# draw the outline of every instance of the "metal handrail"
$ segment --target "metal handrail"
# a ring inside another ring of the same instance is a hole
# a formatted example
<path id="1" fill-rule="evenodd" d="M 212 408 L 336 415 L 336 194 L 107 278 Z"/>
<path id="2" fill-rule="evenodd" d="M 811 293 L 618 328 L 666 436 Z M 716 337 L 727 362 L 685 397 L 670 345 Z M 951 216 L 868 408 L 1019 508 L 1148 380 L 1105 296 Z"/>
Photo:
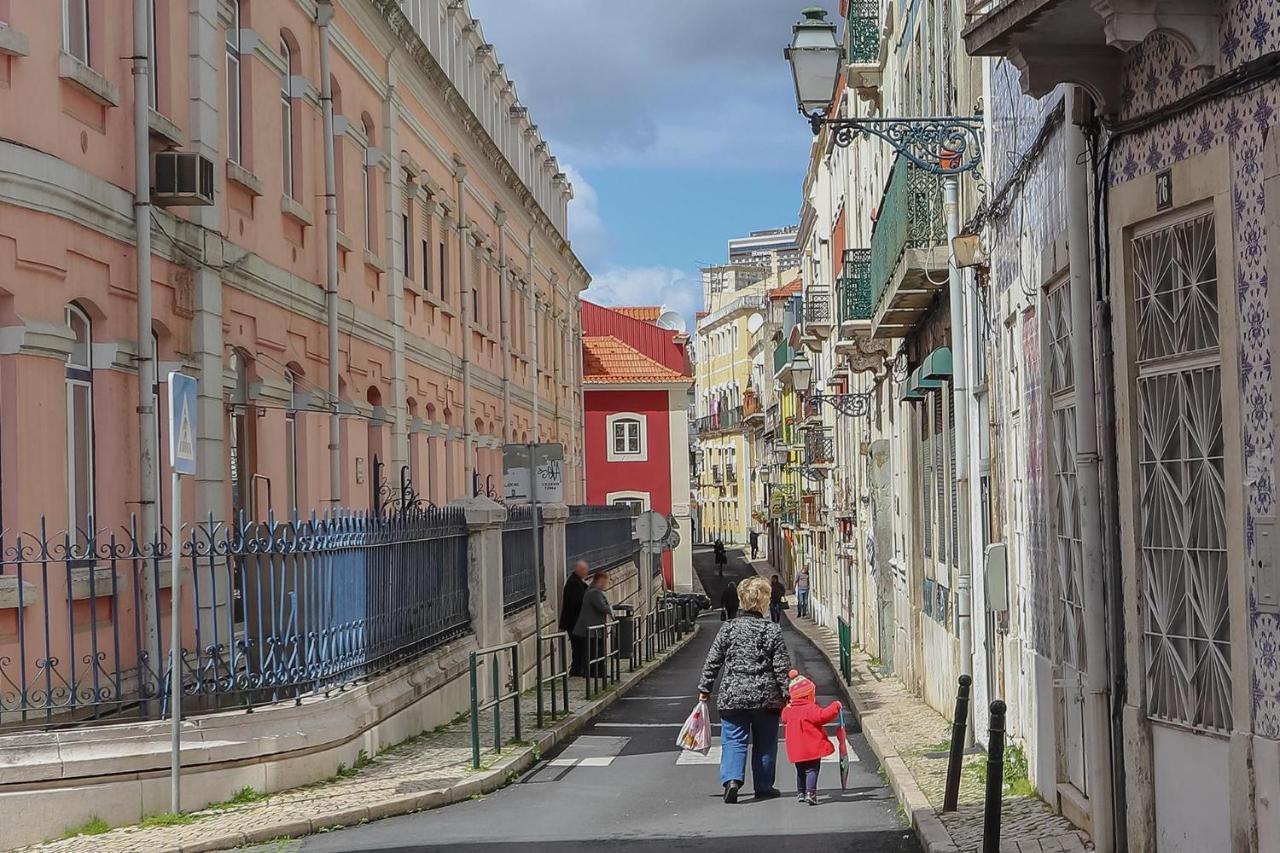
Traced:
<path id="1" fill-rule="evenodd" d="M 589 701 L 604 690 L 606 686 L 616 684 L 621 677 L 619 650 L 617 641 L 618 621 L 612 621 L 596 626 L 587 626 L 587 648 L 585 698 Z M 593 650 L 603 648 L 603 654 L 597 656 Z"/>
<path id="2" fill-rule="evenodd" d="M 480 747 L 479 714 L 492 708 L 494 712 L 494 752 L 500 754 L 503 747 L 501 706 L 504 701 L 512 699 L 514 718 L 514 741 L 521 741 L 521 727 L 520 710 L 521 694 L 519 686 L 520 673 L 519 658 L 519 643 L 510 643 L 472 651 L 469 656 L 470 696 L 471 713 L 470 718 L 472 749 L 472 764 L 474 769 L 480 769 Z M 485 702 L 480 702 L 478 694 L 478 662 L 481 657 L 491 659 L 490 666 L 493 696 Z M 501 692 L 501 675 L 498 657 L 505 652 L 509 652 L 511 656 L 511 690 L 505 694 Z"/>
<path id="3" fill-rule="evenodd" d="M 563 695 L 563 713 L 567 714 L 570 710 L 569 687 L 570 668 L 569 653 L 569 634 L 564 631 L 550 634 L 540 634 L 537 638 L 536 671 L 537 727 L 542 728 L 544 724 L 544 696 L 547 686 L 550 686 L 550 714 L 552 721 L 558 717 L 556 683 L 559 682 Z M 544 656 L 549 659 L 551 672 L 547 675 L 544 671 Z M 557 670 L 555 661 L 558 650 L 561 668 Z M 544 643 L 548 648 L 544 655 Z"/>

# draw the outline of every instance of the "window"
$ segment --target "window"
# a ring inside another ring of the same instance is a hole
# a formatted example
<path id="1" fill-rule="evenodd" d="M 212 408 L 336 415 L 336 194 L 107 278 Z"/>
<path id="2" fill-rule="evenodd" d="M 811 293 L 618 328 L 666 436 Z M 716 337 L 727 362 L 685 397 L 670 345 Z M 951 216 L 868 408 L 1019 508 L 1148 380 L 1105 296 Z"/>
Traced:
<path id="1" fill-rule="evenodd" d="M 413 234 L 411 212 L 413 203 L 411 199 L 407 203 L 405 212 L 401 214 L 401 254 L 402 276 L 407 280 L 412 280 L 412 240 Z"/>
<path id="2" fill-rule="evenodd" d="M 644 416 L 636 413 L 619 413 L 608 416 L 607 421 L 610 442 L 607 456 L 610 461 L 647 461 L 646 430 L 646 420 Z"/>
<path id="3" fill-rule="evenodd" d="M 375 218 L 376 214 L 375 181 L 375 172 L 373 161 L 375 156 L 374 141 L 374 129 L 372 119 L 365 113 L 363 120 L 365 135 L 365 146 L 362 159 L 364 233 L 366 250 L 373 252 L 376 238 Z"/>
<path id="4" fill-rule="evenodd" d="M 90 29 L 89 0 L 63 0 L 62 6 L 63 16 L 63 50 L 86 65 L 90 65 Z"/>
<path id="5" fill-rule="evenodd" d="M 298 482 L 298 465 L 296 389 L 297 381 L 292 371 L 286 370 L 285 377 L 289 392 L 290 403 L 285 418 L 285 447 L 287 507 L 290 512 L 297 510 L 299 501 Z"/>
<path id="6" fill-rule="evenodd" d="M 448 290 L 446 284 L 448 280 L 447 275 L 447 236 L 442 228 L 442 234 L 438 248 L 439 272 L 440 291 L 439 295 L 442 301 L 447 302 L 449 297 Z"/>
<path id="7" fill-rule="evenodd" d="M 74 338 L 72 350 L 68 357 L 65 375 L 67 407 L 66 416 L 67 479 L 68 495 L 68 528 L 73 531 L 76 542 L 83 546 L 92 535 L 94 511 L 94 469 L 95 457 L 93 419 L 93 394 L 92 331 L 90 317 L 80 308 L 72 303 L 66 307 L 65 318 Z"/>
<path id="8" fill-rule="evenodd" d="M 154 110 L 158 110 L 158 69 L 156 0 L 147 0 L 148 30 L 149 80 L 149 106 Z"/>
<path id="9" fill-rule="evenodd" d="M 241 0 L 231 0 L 232 17 L 226 33 L 226 73 L 227 107 L 228 159 L 238 164 L 243 163 L 242 91 L 240 41 L 241 19 Z"/>
<path id="10" fill-rule="evenodd" d="M 1229 536 L 1226 513 L 1224 406 L 1219 343 L 1218 282 L 1214 215 L 1209 213 L 1133 238 L 1132 247 L 1136 342 L 1136 400 L 1134 419 L 1140 431 L 1137 450 L 1139 556 L 1145 595 L 1145 642 L 1148 713 L 1151 717 L 1197 728 L 1228 732 L 1232 727 L 1232 683 L 1227 548 Z"/>
<path id="11" fill-rule="evenodd" d="M 343 158 L 345 134 L 341 134 L 336 131 L 332 142 L 334 159 L 335 193 L 334 201 L 337 213 L 338 226 L 339 230 L 343 230 L 345 223 L 345 206 Z M 334 76 L 330 74 L 330 87 L 332 99 L 332 109 L 335 125 L 342 112 L 342 94 L 340 86 Z"/>
<path id="12" fill-rule="evenodd" d="M 650 496 L 649 492 L 625 491 L 623 492 L 611 492 L 607 494 L 605 499 L 607 504 L 632 507 L 633 515 L 650 509 Z"/>
<path id="13" fill-rule="evenodd" d="M 282 37 L 279 50 L 286 69 L 280 90 L 281 106 L 282 181 L 284 195 L 290 198 L 295 197 L 293 100 L 291 96 L 291 75 L 294 68 L 293 53 L 287 40 Z"/>

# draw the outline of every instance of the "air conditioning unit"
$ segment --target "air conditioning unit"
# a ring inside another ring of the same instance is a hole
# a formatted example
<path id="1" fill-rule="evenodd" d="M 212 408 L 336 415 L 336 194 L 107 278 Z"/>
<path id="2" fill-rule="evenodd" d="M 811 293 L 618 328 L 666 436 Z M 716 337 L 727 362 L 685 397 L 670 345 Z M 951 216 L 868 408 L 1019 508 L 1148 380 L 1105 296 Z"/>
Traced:
<path id="1" fill-rule="evenodd" d="M 152 202 L 160 206 L 211 206 L 214 202 L 214 166 L 211 160 L 195 152 L 170 151 L 152 153 Z"/>

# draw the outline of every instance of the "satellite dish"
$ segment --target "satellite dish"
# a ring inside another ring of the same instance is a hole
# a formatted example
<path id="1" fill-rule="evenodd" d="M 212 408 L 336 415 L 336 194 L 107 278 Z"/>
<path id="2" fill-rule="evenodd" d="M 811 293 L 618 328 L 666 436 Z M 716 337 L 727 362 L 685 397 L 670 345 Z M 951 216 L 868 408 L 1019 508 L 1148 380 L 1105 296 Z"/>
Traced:
<path id="1" fill-rule="evenodd" d="M 748 317 L 747 324 L 747 330 L 749 334 L 754 335 L 763 327 L 765 321 L 762 315 L 758 313 L 753 313 Z"/>
<path id="2" fill-rule="evenodd" d="M 661 328 L 671 330 L 681 334 L 685 333 L 687 328 L 685 318 L 679 312 L 670 310 L 664 310 L 660 315 L 656 323 Z"/>

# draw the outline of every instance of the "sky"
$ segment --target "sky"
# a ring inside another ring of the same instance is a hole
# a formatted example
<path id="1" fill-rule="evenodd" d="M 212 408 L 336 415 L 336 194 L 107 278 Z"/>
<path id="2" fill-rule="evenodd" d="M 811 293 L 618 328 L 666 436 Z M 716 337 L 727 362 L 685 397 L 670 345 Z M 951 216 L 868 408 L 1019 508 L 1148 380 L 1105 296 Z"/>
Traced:
<path id="1" fill-rule="evenodd" d="M 470 0 L 469 7 L 514 83 L 519 96 L 575 187 L 570 209 L 570 240 L 594 280 L 585 297 L 606 305 L 663 304 L 692 318 L 701 305 L 700 266 L 726 262 L 726 240 L 751 231 L 796 224 L 811 137 L 806 122 L 796 112 L 790 72 L 782 53 L 805 1 L 791 0 Z"/>

